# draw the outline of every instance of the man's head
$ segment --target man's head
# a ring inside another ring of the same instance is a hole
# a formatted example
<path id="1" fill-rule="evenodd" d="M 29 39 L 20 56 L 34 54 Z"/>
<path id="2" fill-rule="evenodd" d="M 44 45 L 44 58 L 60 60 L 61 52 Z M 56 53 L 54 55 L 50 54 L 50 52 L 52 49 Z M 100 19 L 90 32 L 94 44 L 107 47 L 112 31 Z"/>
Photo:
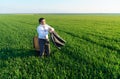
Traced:
<path id="1" fill-rule="evenodd" d="M 43 25 L 46 24 L 45 18 L 40 18 L 39 21 L 39 23 Z"/>

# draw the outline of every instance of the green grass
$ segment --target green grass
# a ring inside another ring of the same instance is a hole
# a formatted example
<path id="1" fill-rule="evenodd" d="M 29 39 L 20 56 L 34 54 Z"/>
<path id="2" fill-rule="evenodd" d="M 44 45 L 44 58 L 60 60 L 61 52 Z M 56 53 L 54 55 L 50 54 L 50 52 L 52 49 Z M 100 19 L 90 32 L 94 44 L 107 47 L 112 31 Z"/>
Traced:
<path id="1" fill-rule="evenodd" d="M 45 15 L 41 14 L 15 14 L 11 15 L 0 15 L 0 79 L 120 79 L 120 15 L 115 15 L 117 16 L 111 15 L 68 15 L 56 14 L 52 15 L 48 14 Z M 37 35 L 36 29 L 38 25 L 38 19 L 41 17 L 45 17 L 47 21 L 48 24 L 55 28 L 55 29 L 60 36 L 67 41 L 65 46 L 60 50 L 58 50 L 51 42 L 51 56 L 48 58 L 39 58 L 34 50 L 33 45 L 33 37 Z"/>

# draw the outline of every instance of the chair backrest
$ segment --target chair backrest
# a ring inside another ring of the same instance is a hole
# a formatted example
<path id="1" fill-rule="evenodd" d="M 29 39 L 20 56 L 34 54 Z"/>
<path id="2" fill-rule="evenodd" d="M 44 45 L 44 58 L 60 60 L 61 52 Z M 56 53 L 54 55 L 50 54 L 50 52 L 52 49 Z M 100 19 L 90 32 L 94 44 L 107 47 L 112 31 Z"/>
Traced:
<path id="1" fill-rule="evenodd" d="M 34 36 L 33 39 L 33 45 L 36 51 L 40 51 L 39 41 L 38 40 L 38 36 Z"/>

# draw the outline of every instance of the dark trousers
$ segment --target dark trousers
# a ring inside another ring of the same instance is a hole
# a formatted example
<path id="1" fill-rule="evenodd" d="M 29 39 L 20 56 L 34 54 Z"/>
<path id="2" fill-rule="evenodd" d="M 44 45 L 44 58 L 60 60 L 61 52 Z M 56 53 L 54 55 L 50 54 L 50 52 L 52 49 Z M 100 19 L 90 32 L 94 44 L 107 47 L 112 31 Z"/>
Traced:
<path id="1" fill-rule="evenodd" d="M 50 54 L 50 47 L 49 40 L 45 39 L 39 39 L 40 50 L 40 54 L 38 55 L 42 56 L 43 54 L 47 56 L 51 55 Z"/>

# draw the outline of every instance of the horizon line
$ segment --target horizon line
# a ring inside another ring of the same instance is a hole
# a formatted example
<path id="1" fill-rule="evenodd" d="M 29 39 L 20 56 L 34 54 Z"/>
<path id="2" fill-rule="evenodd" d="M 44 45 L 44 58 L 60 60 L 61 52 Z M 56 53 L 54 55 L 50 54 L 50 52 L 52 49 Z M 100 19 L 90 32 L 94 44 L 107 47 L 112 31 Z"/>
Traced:
<path id="1" fill-rule="evenodd" d="M 84 13 L 80 12 L 82 13 L 0 13 L 1 14 L 120 14 L 120 13 L 109 13 L 105 12 L 107 13 L 103 13 L 101 12 L 102 13 L 95 12 L 97 13 L 93 12 L 88 13 L 84 12 L 86 13 L 82 12 Z"/>

